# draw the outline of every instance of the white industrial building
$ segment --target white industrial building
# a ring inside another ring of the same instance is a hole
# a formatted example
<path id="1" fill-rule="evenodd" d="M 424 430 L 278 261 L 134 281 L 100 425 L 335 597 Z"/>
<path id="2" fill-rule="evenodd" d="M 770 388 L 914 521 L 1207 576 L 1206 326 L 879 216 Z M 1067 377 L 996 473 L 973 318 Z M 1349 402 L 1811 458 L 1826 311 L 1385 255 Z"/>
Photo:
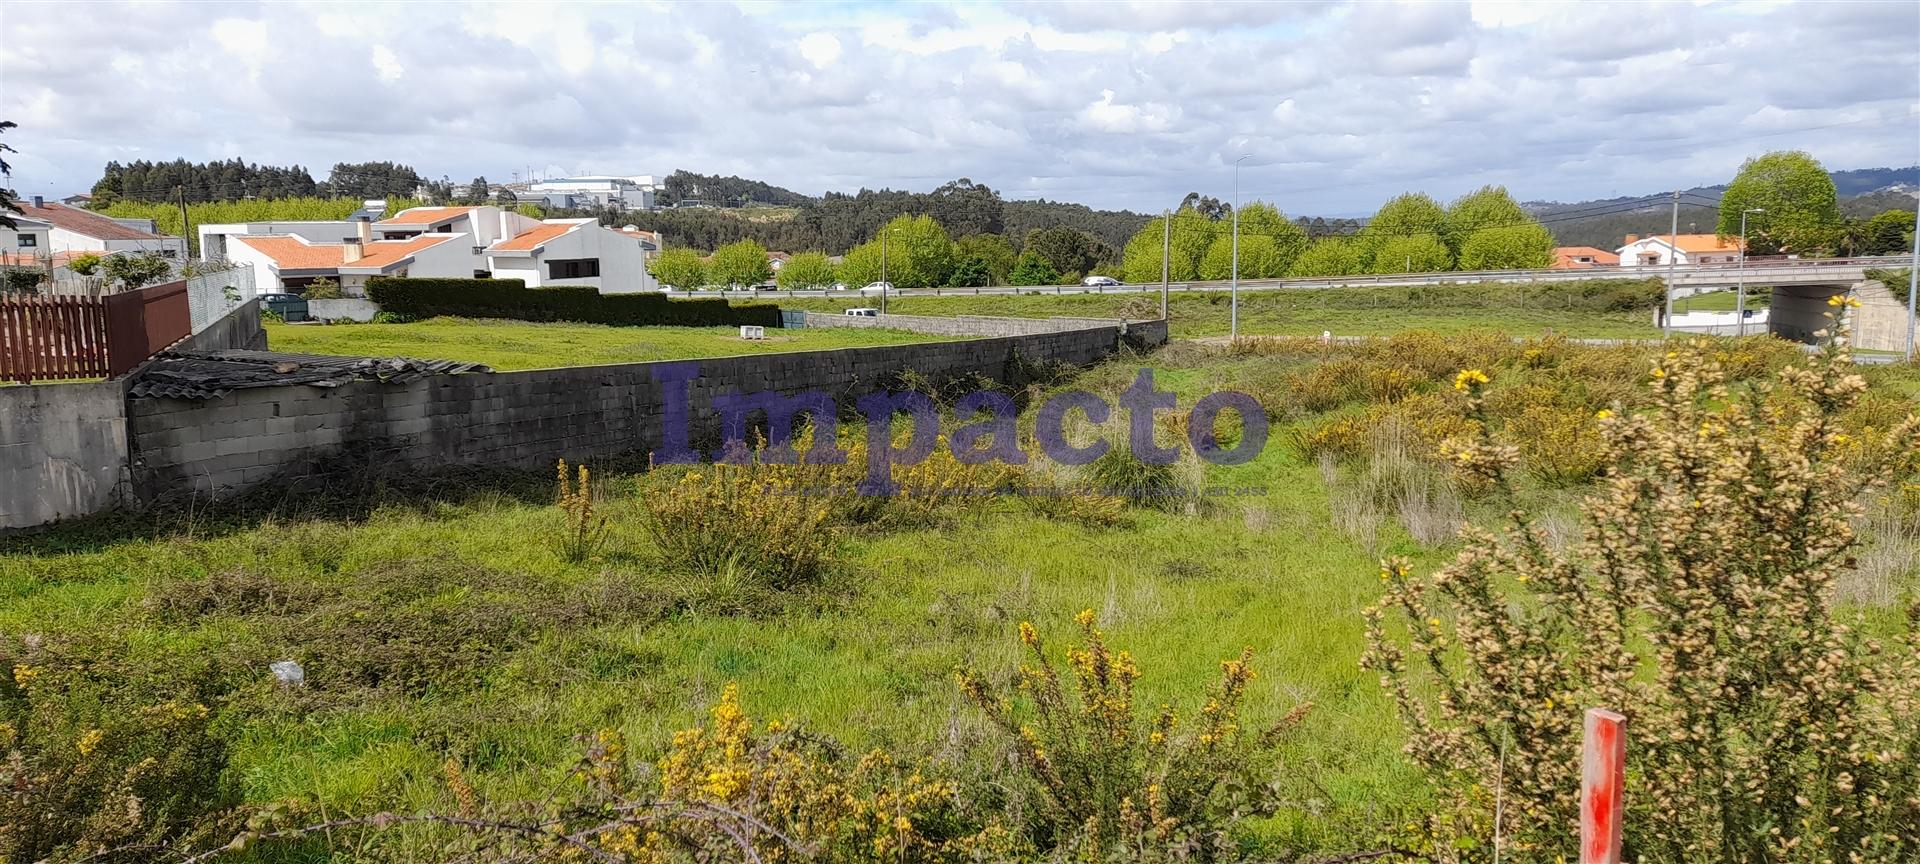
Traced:
<path id="1" fill-rule="evenodd" d="M 555 198 L 561 198 L 566 200 L 548 202 L 557 206 L 575 208 L 586 206 L 611 207 L 616 210 L 651 210 L 655 208 L 656 182 L 652 175 L 591 175 L 585 176 L 532 181 L 527 189 L 532 197 L 545 201 Z"/>

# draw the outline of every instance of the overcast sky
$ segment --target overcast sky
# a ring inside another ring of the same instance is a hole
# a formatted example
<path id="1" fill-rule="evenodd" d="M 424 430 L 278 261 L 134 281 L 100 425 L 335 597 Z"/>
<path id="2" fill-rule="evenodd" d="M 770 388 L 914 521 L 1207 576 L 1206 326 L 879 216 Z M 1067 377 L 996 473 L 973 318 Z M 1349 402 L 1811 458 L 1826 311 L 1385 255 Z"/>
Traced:
<path id="1" fill-rule="evenodd" d="M 1578 200 L 1726 181 L 1744 157 L 1771 149 L 1806 148 L 1832 169 L 1920 163 L 1920 2 L 1639 4 L 1023 3 L 976 5 L 646 3 L 625 5 L 77 3 L 12 2 L 0 8 L 0 117 L 21 124 L 2 139 L 14 146 L 15 185 L 23 195 L 84 192 L 108 160 L 233 158 L 307 166 L 318 180 L 335 161 L 400 160 L 428 176 L 503 181 L 533 173 L 665 174 L 677 168 L 762 179 L 803 192 L 888 187 L 922 190 L 964 175 L 1013 197 L 1045 197 L 1150 212 L 1193 190 L 1229 198 L 1240 154 L 1242 192 L 1297 214 L 1357 214 L 1408 188 L 1447 198 L 1485 183 L 1503 183 L 1524 199 Z"/>

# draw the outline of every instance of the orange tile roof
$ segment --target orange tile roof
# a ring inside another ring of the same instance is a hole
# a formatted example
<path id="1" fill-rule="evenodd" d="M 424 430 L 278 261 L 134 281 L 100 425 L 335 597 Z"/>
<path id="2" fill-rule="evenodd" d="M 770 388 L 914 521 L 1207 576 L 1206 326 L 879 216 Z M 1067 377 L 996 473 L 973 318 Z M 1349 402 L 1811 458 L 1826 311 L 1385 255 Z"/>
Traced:
<path id="1" fill-rule="evenodd" d="M 366 244 L 362 258 L 351 263 L 345 263 L 344 244 L 313 244 L 295 236 L 278 235 L 268 236 L 237 236 L 233 238 L 267 255 L 283 270 L 385 269 L 403 262 L 419 251 L 467 235 L 461 234 L 431 234 L 402 240 L 378 241 Z"/>
<path id="2" fill-rule="evenodd" d="M 1577 246 L 1573 247 L 1558 247 L 1553 250 L 1555 257 L 1554 269 L 1579 269 L 1600 266 L 1610 266 L 1619 264 L 1619 256 L 1615 253 L 1588 246 Z M 1588 262 L 1576 261 L 1575 258 L 1590 258 Z"/>
<path id="3" fill-rule="evenodd" d="M 458 206 L 456 207 L 415 207 L 402 211 L 392 218 L 379 221 L 374 224 L 392 226 L 431 225 L 467 214 L 476 208 L 472 206 Z"/>
<path id="4" fill-rule="evenodd" d="M 539 226 L 497 243 L 490 247 L 490 251 L 532 251 L 542 244 L 569 232 L 585 223 L 571 222 L 543 223 Z"/>

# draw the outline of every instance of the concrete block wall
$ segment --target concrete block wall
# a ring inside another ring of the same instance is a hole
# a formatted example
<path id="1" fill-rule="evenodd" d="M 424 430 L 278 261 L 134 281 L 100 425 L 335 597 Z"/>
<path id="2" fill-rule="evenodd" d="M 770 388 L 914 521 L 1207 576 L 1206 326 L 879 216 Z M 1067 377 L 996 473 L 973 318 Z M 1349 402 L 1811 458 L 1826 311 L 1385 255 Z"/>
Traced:
<path id="1" fill-rule="evenodd" d="M 0 386 L 0 531 L 30 527 L 101 511 L 117 503 L 123 490 L 127 451 L 125 386 L 121 381 L 89 383 Z"/>
<path id="2" fill-rule="evenodd" d="M 441 376 L 397 385 L 362 381 L 335 388 L 296 386 L 242 390 L 211 401 L 136 398 L 127 403 L 134 493 L 144 500 L 188 491 L 219 497 L 271 480 L 318 474 L 362 460 L 389 469 L 429 469 L 466 465 L 544 468 L 560 457 L 575 460 L 657 450 L 663 437 L 664 392 L 654 376 L 664 362 Z M 1118 325 L 1044 333 L 960 341 L 701 359 L 698 377 L 687 386 L 693 415 L 710 424 L 715 396 L 771 390 L 790 395 L 819 390 L 843 401 L 874 390 L 898 373 L 909 369 L 937 382 L 976 372 L 1003 381 L 1019 356 L 1026 363 L 1053 361 L 1087 366 L 1154 332 L 1151 328 L 1123 337 Z"/>
<path id="3" fill-rule="evenodd" d="M 987 316 L 937 316 L 887 315 L 871 317 L 808 311 L 804 313 L 805 327 L 882 328 L 903 330 L 931 335 L 997 337 L 1060 332 L 1090 328 L 1124 326 L 1130 328 L 1155 322 L 1122 322 L 1116 319 L 1080 318 L 1067 317 L 1031 318 Z"/>

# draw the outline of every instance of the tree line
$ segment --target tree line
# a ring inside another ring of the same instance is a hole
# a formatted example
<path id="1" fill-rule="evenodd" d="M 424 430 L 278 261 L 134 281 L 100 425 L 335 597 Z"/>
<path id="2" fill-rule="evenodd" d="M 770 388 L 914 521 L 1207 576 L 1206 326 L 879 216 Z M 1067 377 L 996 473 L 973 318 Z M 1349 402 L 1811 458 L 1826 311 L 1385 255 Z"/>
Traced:
<path id="1" fill-rule="evenodd" d="M 818 249 L 789 256 L 776 271 L 769 260 L 767 246 L 750 237 L 722 244 L 709 256 L 689 246 L 670 246 L 649 263 L 649 270 L 661 283 L 678 288 L 759 286 L 771 279 L 782 289 L 815 289 L 839 284 L 855 288 L 883 280 L 900 289 L 936 287 L 981 287 L 997 285 L 1053 285 L 1091 274 L 1115 275 L 1115 250 L 1090 233 L 1061 225 L 1028 231 L 1017 250 L 1011 239 L 999 233 L 971 233 L 958 236 L 931 214 L 901 214 L 884 223 L 838 258 Z"/>
<path id="2" fill-rule="evenodd" d="M 1317 277 L 1349 275 L 1547 267 L 1553 262 L 1554 237 L 1502 187 L 1488 185 L 1445 206 L 1426 194 L 1409 192 L 1390 200 L 1351 234 L 1322 220 L 1290 220 L 1273 205 L 1256 200 L 1239 209 L 1238 272 L 1242 278 Z M 1227 279 L 1234 273 L 1235 247 L 1231 205 L 1191 193 L 1169 217 L 1151 219 L 1124 245 L 1122 268 L 1125 278 L 1133 282 L 1178 281 Z"/>
<path id="3" fill-rule="evenodd" d="M 391 162 L 335 163 L 325 182 L 316 182 L 305 167 L 261 165 L 236 159 L 200 163 L 180 159 L 164 162 L 137 160 L 129 163 L 109 162 L 91 189 L 95 207 L 124 200 L 177 202 L 182 191 L 188 203 L 320 197 L 358 199 L 413 196 L 426 182 L 411 167 Z"/>
<path id="4" fill-rule="evenodd" d="M 887 189 L 827 194 L 789 210 L 674 209 L 646 212 L 598 212 L 604 223 L 633 225 L 643 230 L 660 232 L 666 245 L 714 250 L 741 240 L 752 240 L 767 248 L 790 251 L 817 250 L 832 255 L 843 255 L 875 236 L 881 226 L 900 216 L 928 215 L 954 238 L 985 234 L 1005 237 L 1018 252 L 1027 236 L 1036 230 L 1064 227 L 1082 231 L 1115 250 L 1147 220 L 1145 216 L 1124 211 L 1097 210 L 1080 205 L 1046 201 L 1007 201 L 989 186 L 961 178 L 924 193 Z"/>

